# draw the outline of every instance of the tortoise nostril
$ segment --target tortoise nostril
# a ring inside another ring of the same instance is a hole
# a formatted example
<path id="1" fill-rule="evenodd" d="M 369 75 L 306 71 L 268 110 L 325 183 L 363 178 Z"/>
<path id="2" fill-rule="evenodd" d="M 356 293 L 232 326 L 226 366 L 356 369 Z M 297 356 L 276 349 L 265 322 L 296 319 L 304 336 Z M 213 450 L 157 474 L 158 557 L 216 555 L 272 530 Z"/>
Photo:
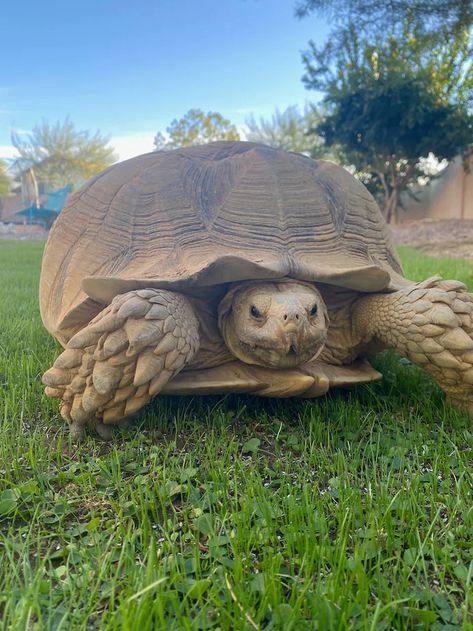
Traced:
<path id="1" fill-rule="evenodd" d="M 288 317 L 286 313 L 283 317 L 284 320 L 287 320 L 287 316 Z"/>
<path id="2" fill-rule="evenodd" d="M 297 315 L 295 316 L 298 321 L 299 318 L 299 314 L 295 314 Z"/>

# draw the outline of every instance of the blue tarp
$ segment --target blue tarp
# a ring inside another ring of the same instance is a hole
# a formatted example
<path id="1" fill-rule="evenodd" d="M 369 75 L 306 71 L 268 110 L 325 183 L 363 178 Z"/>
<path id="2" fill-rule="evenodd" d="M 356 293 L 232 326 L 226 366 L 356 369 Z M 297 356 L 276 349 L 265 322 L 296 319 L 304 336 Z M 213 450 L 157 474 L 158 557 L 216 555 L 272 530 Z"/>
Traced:
<path id="1" fill-rule="evenodd" d="M 72 185 L 68 185 L 58 190 L 48 192 L 46 195 L 46 200 L 38 207 L 35 202 L 30 206 L 17 212 L 14 214 L 28 217 L 30 222 L 35 222 L 48 220 L 48 222 L 52 222 L 62 209 L 65 203 L 67 197 L 72 191 Z"/>

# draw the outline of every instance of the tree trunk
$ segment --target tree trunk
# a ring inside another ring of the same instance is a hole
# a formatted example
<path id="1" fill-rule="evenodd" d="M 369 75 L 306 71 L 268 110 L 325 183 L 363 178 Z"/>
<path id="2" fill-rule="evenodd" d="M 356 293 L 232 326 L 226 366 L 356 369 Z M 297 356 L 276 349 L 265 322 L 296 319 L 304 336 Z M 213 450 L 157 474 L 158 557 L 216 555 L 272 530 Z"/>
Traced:
<path id="1" fill-rule="evenodd" d="M 384 215 L 386 219 L 387 223 L 397 224 L 397 209 L 399 197 L 399 193 L 397 188 L 393 188 L 386 201 L 384 211 Z"/>

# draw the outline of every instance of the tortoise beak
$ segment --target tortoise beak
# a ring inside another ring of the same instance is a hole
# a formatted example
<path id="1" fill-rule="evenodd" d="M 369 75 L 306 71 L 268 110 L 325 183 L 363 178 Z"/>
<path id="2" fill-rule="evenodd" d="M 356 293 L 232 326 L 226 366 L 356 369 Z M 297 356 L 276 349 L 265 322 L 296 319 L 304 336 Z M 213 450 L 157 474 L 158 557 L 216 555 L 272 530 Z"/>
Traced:
<path id="1" fill-rule="evenodd" d="M 292 306 L 285 309 L 282 317 L 283 325 L 283 329 L 285 333 L 288 337 L 290 339 L 296 338 L 301 332 L 301 323 L 303 323 L 305 319 L 305 314 L 300 311 L 297 307 Z"/>
<path id="2" fill-rule="evenodd" d="M 293 355 L 297 356 L 300 345 L 297 333 L 297 331 L 290 331 L 290 332 L 286 330 L 286 355 L 289 356 Z"/>
<path id="3" fill-rule="evenodd" d="M 293 321 L 288 323 L 284 323 L 284 331 L 288 337 L 296 336 L 300 329 L 300 326 L 298 322 Z"/>

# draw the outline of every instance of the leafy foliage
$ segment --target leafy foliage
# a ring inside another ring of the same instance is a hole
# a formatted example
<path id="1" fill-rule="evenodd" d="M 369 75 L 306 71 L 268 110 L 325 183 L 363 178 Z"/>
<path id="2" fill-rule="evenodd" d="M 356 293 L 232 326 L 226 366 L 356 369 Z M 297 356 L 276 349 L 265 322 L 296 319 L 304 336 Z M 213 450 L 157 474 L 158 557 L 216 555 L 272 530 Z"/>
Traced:
<path id="1" fill-rule="evenodd" d="M 423 35 L 417 26 L 409 26 L 400 37 L 375 38 L 372 42 L 359 37 L 354 27 L 339 32 L 338 37 L 319 49 L 310 41 L 310 49 L 303 56 L 306 72 L 303 79 L 307 87 L 325 92 L 324 102 L 327 107 L 327 117 L 316 128 L 317 133 L 323 136 L 328 145 L 340 144 L 357 170 L 364 172 L 365 179 L 374 192 L 381 192 L 388 221 L 395 214 L 401 192 L 415 182 L 420 174 L 420 159 L 432 153 L 439 159 L 450 159 L 466 150 L 473 139 L 473 117 L 469 111 L 473 93 L 473 65 L 471 60 L 468 34 L 459 35 L 454 40 L 446 39 L 433 46 L 430 38 Z"/>
<path id="2" fill-rule="evenodd" d="M 0 160 L 0 195 L 4 195 L 10 192 L 11 183 L 9 178 L 6 172 L 6 166 L 5 162 Z"/>
<path id="3" fill-rule="evenodd" d="M 240 136 L 236 128 L 229 120 L 225 118 L 219 113 L 210 111 L 206 113 L 199 109 L 190 109 L 180 120 L 174 119 L 166 129 L 166 134 L 158 132 L 154 140 L 154 144 L 157 150 L 169 150 L 188 146 L 205 144 L 211 142 L 221 140 L 239 140 Z"/>
<path id="4" fill-rule="evenodd" d="M 45 120 L 40 124 L 36 125 L 31 133 L 25 138 L 16 133 L 12 133 L 12 142 L 21 156 L 15 162 L 16 168 L 21 171 L 33 168 L 38 181 L 45 183 L 52 188 L 64 186 L 68 184 L 79 185 L 90 177 L 100 172 L 117 160 L 113 150 L 108 144 L 109 139 L 101 135 L 99 131 L 92 135 L 87 131 L 77 131 L 70 120 L 66 119 L 63 123 L 59 122 L 52 124 Z"/>
<path id="5" fill-rule="evenodd" d="M 417 20 L 422 26 L 422 31 L 435 37 L 440 33 L 452 35 L 456 35 L 470 28 L 473 24 L 473 3 L 469 0 L 387 0 L 383 1 L 375 0 L 298 0 L 296 7 L 296 15 L 301 18 L 313 13 L 317 13 L 340 26 L 345 26 L 349 24 L 356 24 L 358 32 L 372 33 L 384 33 L 388 31 L 403 30 L 406 21 Z"/>
<path id="6" fill-rule="evenodd" d="M 326 157 L 328 151 L 322 138 L 310 133 L 316 126 L 322 122 L 322 115 L 313 105 L 306 105 L 302 113 L 297 106 L 293 105 L 281 112 L 278 108 L 270 119 L 260 118 L 258 123 L 253 115 L 246 120 L 246 125 L 248 129 L 247 137 L 248 141 L 259 142 L 280 149 L 302 153 L 314 158 Z"/>

